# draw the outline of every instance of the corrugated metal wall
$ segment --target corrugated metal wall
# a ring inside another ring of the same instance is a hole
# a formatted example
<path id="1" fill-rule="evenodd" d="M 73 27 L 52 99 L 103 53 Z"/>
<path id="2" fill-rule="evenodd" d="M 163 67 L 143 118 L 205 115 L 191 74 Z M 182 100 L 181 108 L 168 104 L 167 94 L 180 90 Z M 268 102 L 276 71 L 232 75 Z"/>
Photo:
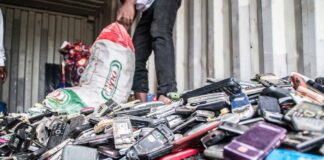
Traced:
<path id="1" fill-rule="evenodd" d="M 7 60 L 6 65 L 9 74 L 7 80 L 1 87 L 1 100 L 7 103 L 10 112 L 23 111 L 37 102 L 41 102 L 44 98 L 45 82 L 45 63 L 50 63 L 61 64 L 61 57 L 58 51 L 63 41 L 67 40 L 69 41 L 82 40 L 89 44 L 93 42 L 94 38 L 94 22 L 88 21 L 88 17 L 84 17 L 32 9 L 0 4 L 4 18 L 5 37 L 4 37 L 6 56 Z"/>
<path id="2" fill-rule="evenodd" d="M 297 71 L 303 73 L 310 77 L 324 76 L 324 67 L 321 65 L 324 58 L 324 0 L 183 0 L 182 5 L 178 12 L 177 20 L 174 32 L 174 38 L 176 46 L 177 81 L 179 91 L 196 88 L 203 85 L 207 77 L 221 79 L 233 76 L 242 80 L 248 80 L 257 73 L 274 73 L 280 76 L 287 76 L 290 72 Z M 154 59 L 151 57 L 148 65 L 150 73 L 150 88 L 151 92 L 155 92 L 156 81 L 154 69 Z"/>
<path id="3" fill-rule="evenodd" d="M 280 76 L 284 76 L 293 71 L 304 73 L 308 76 L 313 77 L 324 75 L 324 69 L 321 62 L 324 58 L 324 10 L 324 0 L 183 0 L 181 8 L 179 9 L 174 33 L 174 37 L 176 48 L 176 73 L 179 91 L 200 87 L 207 77 L 220 79 L 232 76 L 246 81 L 255 74 L 262 72 L 273 72 Z M 116 12 L 119 2 L 114 0 L 107 3 L 95 22 L 88 22 L 86 17 L 75 16 L 38 10 L 0 5 L 5 15 L 5 46 L 7 54 L 7 67 L 9 71 L 9 78 L 2 87 L 0 97 L 12 107 L 11 111 L 15 111 L 16 105 L 18 111 L 22 111 L 36 102 L 43 100 L 44 82 L 44 66 L 45 62 L 61 63 L 57 51 L 63 40 L 72 40 L 80 38 L 89 43 L 93 41 L 94 36 L 98 34 L 104 26 L 115 20 Z M 149 68 L 150 91 L 154 93 L 156 86 L 156 79 L 154 65 L 154 57 L 151 56 L 148 64 Z"/>

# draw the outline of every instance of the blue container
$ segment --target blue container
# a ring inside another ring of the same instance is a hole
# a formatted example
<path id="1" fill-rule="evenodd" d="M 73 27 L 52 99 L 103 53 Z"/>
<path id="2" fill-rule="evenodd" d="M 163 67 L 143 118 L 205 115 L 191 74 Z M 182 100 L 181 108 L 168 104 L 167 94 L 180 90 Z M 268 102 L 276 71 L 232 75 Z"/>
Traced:
<path id="1" fill-rule="evenodd" d="M 151 102 L 155 100 L 154 99 L 155 95 L 153 94 L 148 94 L 147 97 L 147 102 Z"/>
<path id="2" fill-rule="evenodd" d="M 311 154 L 303 153 L 289 150 L 281 149 L 275 149 L 267 156 L 266 160 L 324 160 L 324 157 L 322 156 L 315 155 Z"/>
<path id="3" fill-rule="evenodd" d="M 2 102 L 0 102 L 0 113 L 6 114 L 7 112 L 7 107 L 6 103 Z"/>

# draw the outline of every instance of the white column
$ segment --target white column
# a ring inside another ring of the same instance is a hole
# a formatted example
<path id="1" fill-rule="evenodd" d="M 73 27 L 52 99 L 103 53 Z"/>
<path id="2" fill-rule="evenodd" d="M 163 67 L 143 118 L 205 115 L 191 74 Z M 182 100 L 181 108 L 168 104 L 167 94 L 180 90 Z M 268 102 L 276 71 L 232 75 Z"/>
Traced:
<path id="1" fill-rule="evenodd" d="M 273 4 L 272 11 L 273 16 L 272 14 L 273 38 L 273 57 L 274 63 L 273 61 L 274 73 L 280 76 L 285 76 L 288 74 L 287 71 L 287 54 L 285 36 L 285 23 L 284 14 L 285 16 L 284 7 L 284 1 L 280 0 L 272 0 L 272 6 Z"/>
<path id="2" fill-rule="evenodd" d="M 287 54 L 285 36 L 285 21 L 284 16 L 285 18 L 284 7 L 284 1 L 280 0 L 262 0 L 262 4 L 263 36 L 264 60 L 264 68 L 265 72 L 270 73 L 274 73 L 279 76 L 285 76 L 288 74 L 287 69 Z"/>
<path id="3" fill-rule="evenodd" d="M 208 37 L 210 44 L 210 52 L 213 52 L 214 56 L 214 78 L 217 79 L 223 79 L 225 74 L 225 66 L 224 59 L 225 61 L 224 49 L 225 51 L 224 45 L 225 41 L 224 36 L 225 36 L 224 23 L 224 17 L 223 6 L 224 0 L 209 0 L 208 2 L 209 18 L 209 28 L 207 29 L 214 31 L 210 33 L 209 33 Z"/>
<path id="4" fill-rule="evenodd" d="M 297 39 L 297 29 L 298 29 L 296 24 L 298 23 L 296 17 L 297 19 L 295 12 L 295 3 L 297 3 L 297 1 L 295 0 L 284 0 L 285 6 L 284 10 L 285 20 L 285 25 L 287 29 L 286 28 L 285 35 L 286 39 L 285 39 L 287 51 L 287 69 L 289 73 L 292 72 L 297 72 L 298 70 L 298 58 L 299 52 L 298 54 Z"/>
<path id="5" fill-rule="evenodd" d="M 262 44 L 262 39 L 260 38 L 260 34 L 262 34 L 259 29 L 259 26 L 260 22 L 258 18 L 259 10 L 261 10 L 258 6 L 259 0 L 250 0 L 250 30 L 251 50 L 251 73 L 254 77 L 254 75 L 261 72 L 260 69 L 260 56 L 261 52 L 260 44 Z"/>
<path id="6" fill-rule="evenodd" d="M 249 7 L 249 0 L 232 0 L 231 6 L 232 20 L 232 40 L 233 62 L 233 71 L 234 77 L 235 77 L 242 80 L 249 80 L 251 77 L 251 61 L 250 38 L 250 24 L 249 20 L 250 20 L 249 16 L 250 12 Z"/>
<path id="7" fill-rule="evenodd" d="M 175 52 L 176 60 L 176 77 L 178 90 L 180 93 L 188 89 L 188 60 L 187 55 L 188 57 L 188 6 L 188 2 L 189 1 L 186 0 L 182 1 L 182 4 L 178 11 L 177 18 L 174 31 Z"/>
<path id="8" fill-rule="evenodd" d="M 315 24 L 316 42 L 315 40 L 316 46 L 316 62 L 317 60 L 316 67 L 316 71 L 317 71 L 315 76 L 324 76 L 324 9 L 324 1 L 322 0 L 316 0 L 315 3 Z"/>
<path id="9" fill-rule="evenodd" d="M 304 68 L 304 74 L 307 76 L 314 77 L 316 74 L 316 59 L 315 55 L 316 51 L 315 36 L 315 24 L 314 9 L 315 7 L 314 0 L 302 0 L 302 10 L 303 30 L 303 49 L 304 55 L 303 53 L 304 60 L 304 64 L 303 62 Z"/>
<path id="10" fill-rule="evenodd" d="M 189 88 L 191 89 L 201 87 L 202 83 L 202 61 L 201 57 L 202 43 L 202 26 L 201 22 L 202 6 L 202 2 L 199 0 L 189 0 L 189 50 L 188 54 L 189 52 L 188 60 L 189 64 L 188 69 L 189 67 Z"/>
<path id="11" fill-rule="evenodd" d="M 231 2 L 228 0 L 223 0 L 223 5 L 222 12 L 224 15 L 222 23 L 224 32 L 223 33 L 223 43 L 224 65 L 224 78 L 227 78 L 231 76 L 232 75 L 231 64 L 231 45 L 232 41 L 231 36 L 231 17 L 230 19 L 231 14 L 230 14 L 231 12 L 230 7 L 229 7 Z M 217 34 L 216 37 L 217 39 Z"/>

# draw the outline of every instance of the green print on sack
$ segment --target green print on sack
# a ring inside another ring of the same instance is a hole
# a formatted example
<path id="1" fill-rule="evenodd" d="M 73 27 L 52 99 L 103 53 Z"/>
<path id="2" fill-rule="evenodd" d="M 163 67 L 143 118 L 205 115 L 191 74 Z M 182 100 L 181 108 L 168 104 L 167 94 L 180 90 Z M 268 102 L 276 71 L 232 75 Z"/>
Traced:
<path id="1" fill-rule="evenodd" d="M 78 113 L 82 108 L 86 107 L 85 103 L 81 100 L 79 96 L 73 91 L 69 89 L 58 89 L 50 94 L 46 97 L 47 103 L 47 105 L 56 111 L 71 113 Z"/>
<path id="2" fill-rule="evenodd" d="M 102 97 L 107 100 L 111 99 L 116 91 L 120 76 L 122 68 L 122 66 L 120 62 L 116 60 L 115 60 L 111 62 L 110 67 L 109 73 L 106 79 L 106 81 L 103 89 L 101 93 Z"/>

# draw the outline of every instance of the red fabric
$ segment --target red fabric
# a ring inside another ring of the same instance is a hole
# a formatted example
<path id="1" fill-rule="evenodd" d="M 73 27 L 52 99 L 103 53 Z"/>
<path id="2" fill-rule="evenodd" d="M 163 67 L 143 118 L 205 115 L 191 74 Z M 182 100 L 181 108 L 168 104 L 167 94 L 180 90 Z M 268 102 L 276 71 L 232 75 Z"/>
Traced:
<path id="1" fill-rule="evenodd" d="M 121 45 L 124 47 L 129 48 L 133 51 L 133 54 L 135 51 L 131 38 L 128 33 L 124 26 L 120 25 L 119 23 L 115 22 L 105 27 L 99 35 L 97 39 L 98 40 L 108 40 Z"/>

